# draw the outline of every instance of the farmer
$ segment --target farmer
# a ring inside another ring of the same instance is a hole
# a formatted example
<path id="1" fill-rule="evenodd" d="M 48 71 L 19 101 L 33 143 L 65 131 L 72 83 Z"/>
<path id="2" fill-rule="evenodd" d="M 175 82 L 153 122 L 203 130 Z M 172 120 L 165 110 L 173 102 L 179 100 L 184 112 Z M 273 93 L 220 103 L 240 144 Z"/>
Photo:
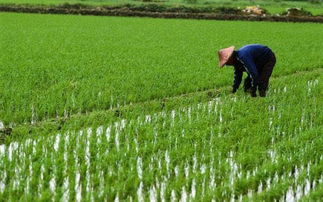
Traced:
<path id="1" fill-rule="evenodd" d="M 238 50 L 234 50 L 234 46 L 229 47 L 218 51 L 219 59 L 219 64 L 221 68 L 226 65 L 234 66 L 234 82 L 233 86 L 232 93 L 235 93 L 239 87 L 242 80 L 243 71 L 247 72 L 248 75 L 244 81 L 244 92 L 250 92 L 252 97 L 256 97 L 256 92 L 258 87 L 260 97 L 265 97 L 268 88 L 269 80 L 276 62 L 275 54 L 272 51 L 272 50 L 265 46 L 257 44 L 251 44 L 243 47 Z"/>

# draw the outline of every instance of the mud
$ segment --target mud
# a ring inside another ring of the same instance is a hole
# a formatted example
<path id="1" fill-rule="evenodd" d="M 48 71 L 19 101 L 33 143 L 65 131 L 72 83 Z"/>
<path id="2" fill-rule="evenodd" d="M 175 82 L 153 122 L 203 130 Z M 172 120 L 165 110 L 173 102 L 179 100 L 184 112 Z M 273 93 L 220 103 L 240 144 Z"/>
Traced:
<path id="1" fill-rule="evenodd" d="M 252 15 L 236 14 L 227 14 L 204 11 L 202 13 L 198 13 L 196 10 L 192 11 L 184 10 L 175 10 L 175 13 L 168 9 L 164 10 L 152 11 L 152 8 L 142 9 L 135 9 L 127 6 L 123 7 L 100 7 L 78 6 L 42 6 L 20 5 L 0 5 L 0 12 L 8 12 L 29 13 L 52 14 L 62 14 L 83 15 L 106 16 L 116 16 L 139 17 L 166 18 L 193 19 L 221 20 L 231 20 L 254 21 L 262 21 L 285 22 L 306 22 L 323 23 L 323 16 L 269 16 L 271 15 L 263 16 Z"/>

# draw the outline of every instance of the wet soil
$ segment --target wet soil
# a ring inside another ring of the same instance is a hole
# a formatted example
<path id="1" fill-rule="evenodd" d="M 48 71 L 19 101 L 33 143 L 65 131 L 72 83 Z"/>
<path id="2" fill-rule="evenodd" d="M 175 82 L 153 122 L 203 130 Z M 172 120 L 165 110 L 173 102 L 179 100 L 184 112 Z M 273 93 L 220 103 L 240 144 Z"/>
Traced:
<path id="1" fill-rule="evenodd" d="M 117 16 L 140 17 L 167 18 L 194 19 L 221 20 L 232 20 L 255 21 L 263 21 L 286 22 L 308 22 L 323 23 L 323 16 L 273 16 L 269 15 L 263 16 L 252 15 L 238 14 L 228 14 L 209 12 L 202 12 L 200 13 L 194 10 L 193 12 L 175 10 L 175 12 L 171 12 L 168 10 L 152 11 L 151 9 L 143 10 L 145 9 L 138 10 L 127 7 L 99 7 L 77 6 L 45 6 L 23 5 L 0 5 L 0 12 L 9 12 L 30 13 L 53 14 L 61 14 L 84 15 L 107 16 Z"/>

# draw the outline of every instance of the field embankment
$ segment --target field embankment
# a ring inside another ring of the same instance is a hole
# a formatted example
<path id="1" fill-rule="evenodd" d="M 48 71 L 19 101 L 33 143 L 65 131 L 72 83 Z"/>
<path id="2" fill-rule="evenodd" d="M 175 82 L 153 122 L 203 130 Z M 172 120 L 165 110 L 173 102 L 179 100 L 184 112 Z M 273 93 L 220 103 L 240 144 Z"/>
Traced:
<path id="1" fill-rule="evenodd" d="M 84 15 L 107 16 L 116 16 L 139 17 L 168 18 L 193 19 L 223 20 L 232 20 L 255 21 L 293 22 L 308 22 L 323 23 L 323 16 L 295 16 L 273 15 L 254 15 L 244 14 L 238 11 L 238 9 L 221 7 L 216 8 L 203 8 L 177 7 L 166 7 L 158 5 L 136 6 L 129 5 L 111 6 L 94 6 L 78 4 L 76 5 L 71 4 L 59 5 L 22 5 L 9 4 L 5 5 L 0 5 L 0 11 L 5 12 L 33 13 L 50 14 L 61 14 Z"/>
<path id="2" fill-rule="evenodd" d="M 139 0 L 117 0 L 119 1 L 111 0 L 43 0 L 0 0 L 0 4 L 4 5 L 7 4 L 30 5 L 45 5 L 49 6 L 54 5 L 54 6 L 65 5 L 75 5 L 99 7 L 112 6 L 123 6 L 121 7 L 130 6 L 133 8 L 144 7 L 151 7 L 159 9 L 167 9 L 204 10 L 217 9 L 222 7 L 228 10 L 237 10 L 238 8 L 243 9 L 249 6 L 259 6 L 264 9 L 270 14 L 274 15 L 283 13 L 289 8 L 302 8 L 308 11 L 314 15 L 323 15 L 323 5 L 321 0 L 298 0 L 294 1 L 286 0 L 256 0 L 252 1 L 248 0 L 235 0 L 231 1 L 225 0 Z"/>

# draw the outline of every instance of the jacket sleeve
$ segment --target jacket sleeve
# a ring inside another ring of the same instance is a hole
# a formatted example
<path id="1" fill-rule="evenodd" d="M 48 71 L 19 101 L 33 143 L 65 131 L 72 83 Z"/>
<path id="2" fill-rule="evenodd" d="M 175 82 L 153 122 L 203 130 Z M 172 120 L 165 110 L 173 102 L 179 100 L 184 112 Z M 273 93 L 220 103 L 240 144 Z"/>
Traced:
<path id="1" fill-rule="evenodd" d="M 249 55 L 245 55 L 247 56 L 243 56 L 240 60 L 240 61 L 244 66 L 246 70 L 251 77 L 252 81 L 252 86 L 254 87 L 258 85 L 259 83 L 259 75 L 255 64 L 251 56 Z"/>
<path id="2" fill-rule="evenodd" d="M 243 72 L 240 68 L 234 67 L 234 77 L 233 88 L 233 92 L 235 92 L 239 87 L 241 83 L 242 79 Z"/>

